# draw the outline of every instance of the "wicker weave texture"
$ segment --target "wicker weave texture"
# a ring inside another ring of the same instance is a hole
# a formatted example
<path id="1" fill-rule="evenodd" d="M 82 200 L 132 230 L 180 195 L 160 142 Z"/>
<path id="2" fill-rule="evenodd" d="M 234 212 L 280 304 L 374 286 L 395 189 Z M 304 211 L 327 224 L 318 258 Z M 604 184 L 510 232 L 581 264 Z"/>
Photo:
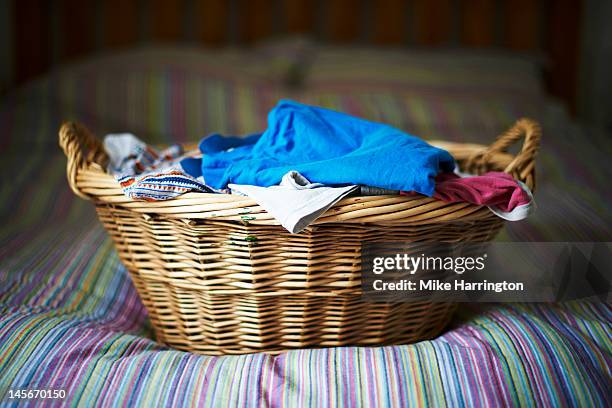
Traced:
<path id="1" fill-rule="evenodd" d="M 125 197 L 115 179 L 104 172 L 107 158 L 100 142 L 82 125 L 67 122 L 60 130 L 60 143 L 68 158 L 68 181 L 75 193 L 94 202 L 100 219 L 112 238 L 122 261 L 126 266 L 149 313 L 159 341 L 180 349 L 205 354 L 239 354 L 263 351 L 272 352 L 294 348 L 360 345 L 405 344 L 436 336 L 448 322 L 455 308 L 452 304 L 419 302 L 394 303 L 366 303 L 361 296 L 361 249 L 364 242 L 432 241 L 439 242 L 479 242 L 492 240 L 504 223 L 485 208 L 464 203 L 451 204 L 427 197 L 383 196 L 346 198 L 335 205 L 322 217 L 300 234 L 290 234 L 251 199 L 239 196 L 196 193 L 188 193 L 176 199 L 160 202 L 133 201 Z M 534 160 L 541 132 L 535 122 L 523 119 L 490 146 L 434 143 L 451 151 L 463 170 L 478 173 L 491 170 L 502 170 L 534 187 Z M 516 157 L 505 152 L 508 146 L 524 137 L 523 149 Z"/>

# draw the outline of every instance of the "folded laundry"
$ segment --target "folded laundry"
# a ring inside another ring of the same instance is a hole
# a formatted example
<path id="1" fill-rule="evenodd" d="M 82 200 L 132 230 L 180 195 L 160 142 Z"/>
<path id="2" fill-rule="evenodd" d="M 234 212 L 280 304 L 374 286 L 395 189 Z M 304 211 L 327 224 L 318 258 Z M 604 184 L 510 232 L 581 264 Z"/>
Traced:
<path id="1" fill-rule="evenodd" d="M 209 185 L 215 188 L 225 188 L 229 183 L 265 187 L 279 184 L 283 176 L 294 169 L 307 178 L 331 186 L 341 186 L 359 184 L 397 190 L 409 190 L 432 196 L 434 189 L 434 178 L 441 172 L 451 172 L 454 168 L 454 160 L 449 153 L 390 126 L 358 118 L 342 113 L 289 101 L 282 101 L 268 114 L 268 129 L 261 134 L 252 135 L 245 139 L 224 137 L 216 135 L 203 139 L 199 146 L 203 154 L 202 160 L 189 160 L 183 166 L 188 173 L 195 177 L 203 176 Z"/>
<path id="2" fill-rule="evenodd" d="M 119 183 L 125 195 L 133 199 L 152 201 L 165 200 L 176 197 L 189 191 L 206 192 L 216 192 L 200 181 L 185 172 L 178 162 L 182 159 L 183 151 L 181 145 L 173 145 L 161 152 L 147 145 L 132 134 L 124 133 L 122 134 L 110 134 L 105 137 L 104 142 L 105 149 L 109 157 L 108 171 L 113 174 Z"/>
<path id="3" fill-rule="evenodd" d="M 318 183 L 312 183 L 299 173 L 295 171 L 291 171 L 284 175 L 279 186 L 264 187 L 230 184 L 229 186 L 232 192 L 242 194 L 252 198 L 286 228 L 289 232 L 298 233 L 304 229 L 313 222 L 335 203 L 357 189 L 356 185 L 340 187 L 331 187 Z"/>

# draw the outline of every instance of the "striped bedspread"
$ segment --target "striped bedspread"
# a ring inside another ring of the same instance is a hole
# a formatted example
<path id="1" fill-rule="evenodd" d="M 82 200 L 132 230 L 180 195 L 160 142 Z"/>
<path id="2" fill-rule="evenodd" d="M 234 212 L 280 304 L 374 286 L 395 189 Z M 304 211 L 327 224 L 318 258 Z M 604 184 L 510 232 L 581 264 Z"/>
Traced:
<path id="1" fill-rule="evenodd" d="M 542 101 L 512 93 L 500 97 L 493 89 L 472 91 L 432 84 L 416 89 L 406 79 L 392 77 L 389 85 L 363 82 L 347 91 L 341 81 L 329 86 L 320 70 L 302 91 L 262 79 L 264 70 L 253 61 L 249 81 L 243 72 L 232 76 L 220 66 L 239 57 L 227 54 L 213 63 L 190 52 L 169 60 L 167 51 L 106 58 L 58 72 L 8 96 L 0 108 L 0 203 L 0 406 L 24 406 L 24 402 L 10 398 L 11 391 L 23 389 L 66 390 L 64 400 L 28 400 L 29 405 L 104 406 L 510 406 L 611 406 L 612 381 L 612 305 L 599 303 L 535 304 L 463 306 L 447 332 L 434 340 L 406 346 L 301 350 L 274 356 L 264 354 L 224 357 L 207 357 L 176 351 L 155 342 L 145 311 L 126 272 L 88 202 L 73 197 L 65 180 L 65 160 L 55 143 L 60 119 L 77 118 L 98 132 L 130 130 L 153 142 L 194 140 L 210 130 L 241 133 L 262 128 L 266 110 L 282 95 L 318 103 L 392 123 L 418 135 L 458 140 L 485 141 L 523 113 L 544 120 L 550 114 L 541 112 Z M 610 191 L 600 191 L 611 175 L 600 169 L 611 153 L 610 142 L 598 133 L 572 127 L 561 117 L 545 126 L 556 131 L 545 135 L 538 189 L 538 216 L 509 228 L 501 239 L 526 240 L 610 240 Z"/>

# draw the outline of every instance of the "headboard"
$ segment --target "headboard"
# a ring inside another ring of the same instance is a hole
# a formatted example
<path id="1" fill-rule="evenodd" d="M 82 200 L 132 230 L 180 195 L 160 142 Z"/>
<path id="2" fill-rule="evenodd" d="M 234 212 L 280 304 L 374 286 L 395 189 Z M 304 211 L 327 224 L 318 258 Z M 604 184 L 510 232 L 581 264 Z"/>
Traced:
<path id="1" fill-rule="evenodd" d="M 566 101 L 571 110 L 575 109 L 578 65 L 581 0 L 267 0 L 12 0 L 13 19 L 14 83 L 19 84 L 44 73 L 54 66 L 103 50 L 110 50 L 150 43 L 184 43 L 215 47 L 227 45 L 247 45 L 269 37 L 290 34 L 306 34 L 322 42 L 397 45 L 428 47 L 491 47 L 522 51 L 540 52 L 548 58 L 545 76 L 550 93 Z"/>

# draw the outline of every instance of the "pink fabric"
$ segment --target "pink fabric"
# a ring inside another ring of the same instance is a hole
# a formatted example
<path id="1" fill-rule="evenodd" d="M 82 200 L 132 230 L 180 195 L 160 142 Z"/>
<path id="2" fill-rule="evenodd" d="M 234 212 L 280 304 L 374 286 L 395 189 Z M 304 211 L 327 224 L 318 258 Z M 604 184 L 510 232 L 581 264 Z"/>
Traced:
<path id="1" fill-rule="evenodd" d="M 479 176 L 461 177 L 453 173 L 440 173 L 436 178 L 436 183 L 434 197 L 447 202 L 467 202 L 479 205 L 492 206 L 496 207 L 505 212 L 510 212 L 518 206 L 530 203 L 531 199 L 525 190 L 509 174 L 501 172 L 490 172 Z"/>

